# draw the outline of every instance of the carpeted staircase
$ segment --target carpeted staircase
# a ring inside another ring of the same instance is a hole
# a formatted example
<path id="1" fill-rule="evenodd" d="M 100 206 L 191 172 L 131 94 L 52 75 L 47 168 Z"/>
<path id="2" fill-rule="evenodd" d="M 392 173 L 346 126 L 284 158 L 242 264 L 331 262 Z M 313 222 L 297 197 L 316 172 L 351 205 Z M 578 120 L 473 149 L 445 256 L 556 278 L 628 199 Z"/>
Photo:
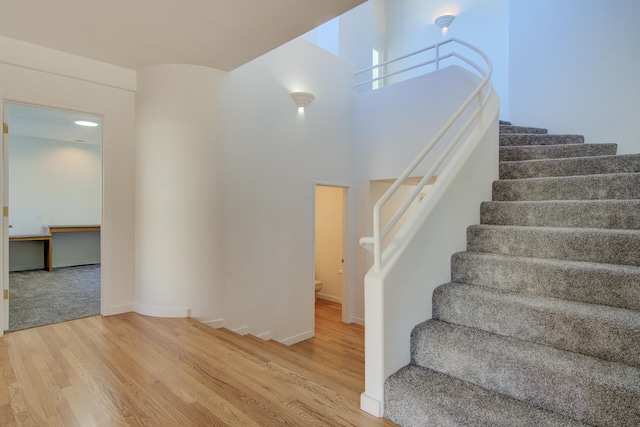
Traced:
<path id="1" fill-rule="evenodd" d="M 493 184 L 493 201 L 481 204 L 481 224 L 467 228 L 467 251 L 452 255 L 452 281 L 437 288 L 433 296 L 433 318 L 415 327 L 411 338 L 411 364 L 388 378 L 385 384 L 385 416 L 403 426 L 566 426 L 583 425 L 606 426 L 640 426 L 640 155 L 616 155 L 616 144 L 585 144 L 581 135 L 548 135 L 544 129 L 518 127 L 500 123 L 500 179 Z"/>

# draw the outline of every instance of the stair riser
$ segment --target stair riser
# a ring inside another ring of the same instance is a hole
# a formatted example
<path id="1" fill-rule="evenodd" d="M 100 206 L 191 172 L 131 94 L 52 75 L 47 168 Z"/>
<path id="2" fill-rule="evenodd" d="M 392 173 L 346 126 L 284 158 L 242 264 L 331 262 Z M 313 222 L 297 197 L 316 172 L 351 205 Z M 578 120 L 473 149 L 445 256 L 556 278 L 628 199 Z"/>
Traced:
<path id="1" fill-rule="evenodd" d="M 592 201 L 549 201 L 519 202 L 485 202 L 481 204 L 481 224 L 531 226 L 566 227 L 619 229 L 640 229 L 640 200 L 596 200 Z"/>
<path id="2" fill-rule="evenodd" d="M 617 144 L 572 144 L 570 145 L 525 146 L 504 146 L 499 148 L 499 153 L 500 161 L 518 161 L 540 159 L 568 158 L 594 156 L 616 155 L 617 149 Z"/>
<path id="3" fill-rule="evenodd" d="M 384 392 L 385 417 L 404 427 L 445 426 L 513 426 L 516 419 L 518 427 L 571 427 L 584 426 L 584 424 L 571 419 L 483 389 L 455 378 L 410 364 L 386 380 Z"/>
<path id="4" fill-rule="evenodd" d="M 499 130 L 500 134 L 548 134 L 548 130 L 543 128 L 530 127 L 522 126 L 504 125 L 500 125 Z"/>
<path id="5" fill-rule="evenodd" d="M 492 200 L 497 201 L 542 200 L 569 200 L 640 199 L 640 174 L 616 174 L 612 175 L 600 175 L 569 177 L 545 178 L 535 178 L 519 180 L 500 180 L 493 183 Z"/>
<path id="6" fill-rule="evenodd" d="M 534 342 L 569 351 L 583 354 L 614 362 L 640 367 L 640 312 L 603 306 L 589 307 L 588 304 L 515 294 L 481 286 L 453 283 L 438 286 L 433 295 L 433 318 L 447 322 L 477 328 L 489 332 Z"/>
<path id="7" fill-rule="evenodd" d="M 470 226 L 467 231 L 467 250 L 473 252 L 484 252 L 508 255 L 541 258 L 551 258 L 568 260 L 630 265 L 640 265 L 640 231 L 634 230 L 611 230 L 556 228 L 514 227 L 506 226 L 480 226 Z"/>
<path id="8" fill-rule="evenodd" d="M 418 325 L 412 332 L 411 354 L 413 363 L 469 382 L 479 386 L 579 420 L 593 425 L 612 426 L 632 426 L 640 423 L 640 414 L 637 410 L 640 405 L 640 370 L 629 366 L 601 361 L 597 359 L 512 338 L 500 336 L 475 329 L 431 320 Z"/>
<path id="9" fill-rule="evenodd" d="M 624 156 L 594 157 L 565 159 L 543 160 L 508 162 L 501 162 L 499 166 L 499 175 L 500 179 L 516 179 L 561 176 L 569 176 L 603 174 L 626 173 L 633 173 L 640 172 L 640 155 L 628 155 Z"/>
<path id="10" fill-rule="evenodd" d="M 538 145 L 551 145 L 574 144 L 579 144 L 584 143 L 584 137 L 580 135 L 552 135 L 530 134 L 501 134 L 499 137 L 499 146 L 515 146 Z"/>
<path id="11" fill-rule="evenodd" d="M 451 280 L 455 282 L 487 286 L 514 292 L 595 304 L 599 304 L 635 310 L 640 310 L 640 268 L 632 266 L 622 266 L 606 264 L 571 262 L 531 258 L 522 258 L 483 253 L 461 252 L 453 255 L 451 260 L 452 274 Z"/>

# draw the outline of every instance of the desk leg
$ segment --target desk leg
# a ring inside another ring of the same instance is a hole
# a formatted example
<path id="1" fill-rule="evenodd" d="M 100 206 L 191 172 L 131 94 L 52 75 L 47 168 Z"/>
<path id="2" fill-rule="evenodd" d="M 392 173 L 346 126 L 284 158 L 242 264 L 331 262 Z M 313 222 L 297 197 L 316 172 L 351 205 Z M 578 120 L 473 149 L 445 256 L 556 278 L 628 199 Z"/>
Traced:
<path id="1" fill-rule="evenodd" d="M 52 271 L 52 239 L 50 238 L 44 241 L 44 257 L 45 269 L 50 272 Z"/>

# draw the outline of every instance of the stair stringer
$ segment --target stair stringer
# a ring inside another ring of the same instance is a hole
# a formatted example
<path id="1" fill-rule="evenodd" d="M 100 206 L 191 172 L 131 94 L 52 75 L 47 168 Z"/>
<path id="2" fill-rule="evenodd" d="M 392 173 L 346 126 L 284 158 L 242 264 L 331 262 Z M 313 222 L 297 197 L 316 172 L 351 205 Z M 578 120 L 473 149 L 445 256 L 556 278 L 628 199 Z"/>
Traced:
<path id="1" fill-rule="evenodd" d="M 450 261 L 452 254 L 466 249 L 466 227 L 479 222 L 479 213 L 477 208 L 481 202 L 491 197 L 491 183 L 498 178 L 498 164 L 499 102 L 496 92 L 492 91 L 488 102 L 484 109 L 484 127 L 474 129 L 442 172 L 413 215 L 394 238 L 383 254 L 384 266 L 378 273 L 371 269 L 365 277 L 364 289 L 365 317 L 365 390 L 361 396 L 361 409 L 377 417 L 384 416 L 384 380 L 410 362 L 410 334 L 415 325 L 432 317 L 431 299 L 435 288 L 451 279 Z"/>

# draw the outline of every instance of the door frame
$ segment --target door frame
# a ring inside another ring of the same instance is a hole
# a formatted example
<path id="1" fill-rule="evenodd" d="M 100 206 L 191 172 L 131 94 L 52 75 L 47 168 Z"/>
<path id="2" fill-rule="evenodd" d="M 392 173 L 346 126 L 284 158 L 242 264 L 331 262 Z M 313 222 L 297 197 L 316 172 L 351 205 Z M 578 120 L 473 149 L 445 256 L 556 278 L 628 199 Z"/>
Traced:
<path id="1" fill-rule="evenodd" d="M 315 277 L 315 252 L 316 236 L 315 232 L 316 216 L 316 190 L 318 186 L 339 188 L 343 190 L 342 232 L 343 230 L 342 243 L 343 262 L 342 267 L 342 323 L 352 323 L 351 316 L 350 294 L 352 281 L 351 278 L 351 223 L 350 219 L 351 205 L 351 187 L 349 184 L 323 181 L 314 181 L 313 192 L 313 208 L 312 215 L 313 219 L 312 244 L 312 260 L 311 283 L 314 283 Z M 315 306 L 315 290 L 312 286 L 313 296 L 312 302 Z M 314 319 L 314 332 L 315 330 L 315 317 Z M 315 312 L 315 308 L 311 311 Z"/>
<path id="2" fill-rule="evenodd" d="M 9 108 L 5 108 L 7 104 L 19 104 L 39 108 L 44 108 L 100 117 L 102 130 L 100 151 L 101 161 L 101 180 L 100 253 L 101 270 L 100 277 L 100 314 L 104 315 L 109 303 L 110 290 L 105 282 L 105 278 L 108 274 L 108 268 L 104 268 L 111 265 L 103 226 L 105 218 L 105 152 L 104 147 L 107 116 L 104 111 L 97 111 L 89 109 L 82 111 L 75 106 L 55 104 L 14 97 L 2 97 L 0 101 L 0 110 L 2 110 L 3 122 L 8 124 L 9 116 Z M 8 132 L 6 135 L 3 128 L 1 141 L 2 149 L 2 193 L 1 198 L 3 209 L 3 219 L 0 231 L 0 238 L 2 242 L 2 250 L 0 266 L 0 273 L 3 291 L 9 292 L 9 217 L 4 215 L 4 210 L 8 207 L 8 181 L 9 159 L 8 153 L 9 143 Z M 4 299 L 0 305 L 0 338 L 9 327 L 9 299 Z"/>

